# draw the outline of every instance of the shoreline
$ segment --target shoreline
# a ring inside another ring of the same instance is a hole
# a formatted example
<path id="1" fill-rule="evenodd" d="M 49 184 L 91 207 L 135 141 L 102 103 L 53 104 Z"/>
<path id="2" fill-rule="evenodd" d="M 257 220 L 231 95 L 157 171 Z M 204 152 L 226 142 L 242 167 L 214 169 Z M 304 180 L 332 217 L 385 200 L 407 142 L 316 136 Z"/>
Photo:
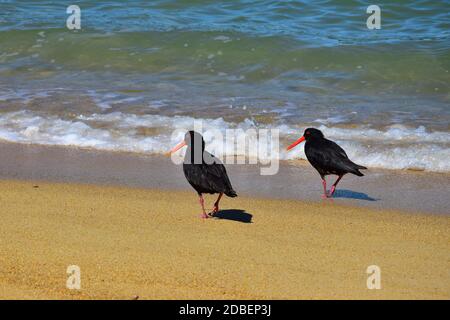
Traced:
<path id="1" fill-rule="evenodd" d="M 70 145 L 57 145 L 11 141 L 0 138 L 0 147 L 4 145 L 28 147 L 55 149 L 65 150 L 67 151 L 72 150 L 73 152 L 77 151 L 95 153 L 99 154 L 103 153 L 113 155 L 125 155 L 137 157 L 167 157 L 163 154 L 157 153 L 149 153 L 134 151 L 100 149 L 89 147 Z M 413 174 L 421 175 L 419 174 L 442 175 L 447 176 L 450 180 L 450 172 L 433 171 L 429 171 L 422 169 L 413 168 L 401 169 L 394 169 L 379 167 L 370 167 L 369 169 L 388 174 Z M 295 158 L 297 159 L 285 159 L 279 160 L 279 164 L 286 166 L 310 166 L 310 165 L 307 159 Z M 244 157 L 238 156 L 241 160 Z M 167 150 L 171 149 L 169 146 Z M 248 159 L 244 160 L 248 162 Z"/>
<path id="2" fill-rule="evenodd" d="M 0 142 L 0 179 L 32 180 L 54 182 L 81 183 L 99 185 L 123 186 L 166 190 L 193 191 L 185 179 L 180 165 L 173 164 L 169 158 L 162 155 L 151 155 L 128 152 L 101 151 L 71 147 L 38 145 L 7 142 Z M 368 169 L 362 178 L 347 174 L 339 184 L 334 199 L 326 201 L 341 205 L 399 210 L 414 213 L 450 214 L 450 201 L 447 196 L 450 189 L 450 174 L 426 172 Z M 260 165 L 226 165 L 232 184 L 239 195 L 261 198 L 295 200 L 319 203 L 324 201 L 321 198 L 322 187 L 320 177 L 306 161 L 290 161 L 280 161 L 280 171 L 274 176 L 260 176 Z M 327 179 L 329 187 L 335 177 Z"/>
<path id="3" fill-rule="evenodd" d="M 67 183 L 0 180 L 1 215 L 0 235 L 3 240 L 0 249 L 0 299 L 162 299 L 450 299 L 448 247 L 450 220 L 447 216 L 410 214 L 403 212 L 290 200 L 258 199 L 244 196 L 232 199 L 224 198 L 218 218 L 199 220 L 199 206 L 192 192 Z M 66 289 L 67 266 L 78 265 L 81 271 L 81 290 Z M 367 290 L 367 267 L 375 264 L 381 268 L 381 290 Z M 207 195 L 208 208 L 212 205 L 213 197 Z"/>

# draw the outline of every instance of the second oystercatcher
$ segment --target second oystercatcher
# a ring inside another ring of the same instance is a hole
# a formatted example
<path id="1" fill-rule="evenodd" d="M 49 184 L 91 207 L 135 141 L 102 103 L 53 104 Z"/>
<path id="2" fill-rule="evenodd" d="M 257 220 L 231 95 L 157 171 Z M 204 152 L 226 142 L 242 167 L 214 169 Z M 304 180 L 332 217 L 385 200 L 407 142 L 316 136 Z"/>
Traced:
<path id="1" fill-rule="evenodd" d="M 336 189 L 337 184 L 345 174 L 350 173 L 360 176 L 364 176 L 365 175 L 358 170 L 368 168 L 356 164 L 349 159 L 345 151 L 338 145 L 334 142 L 325 138 L 323 134 L 320 130 L 313 128 L 307 128 L 304 132 L 303 136 L 290 145 L 286 150 L 289 150 L 306 140 L 305 147 L 305 153 L 308 160 L 321 176 L 324 190 L 323 198 L 332 197 Z M 332 174 L 339 176 L 332 186 L 329 193 L 327 193 L 325 176 Z"/>
<path id="2" fill-rule="evenodd" d="M 199 201 L 202 208 L 202 218 L 207 218 L 213 215 L 219 211 L 219 201 L 224 194 L 230 197 L 236 197 L 237 195 L 233 189 L 225 168 L 218 158 L 211 154 L 205 151 L 205 143 L 202 136 L 198 133 L 194 131 L 188 131 L 185 136 L 184 140 L 172 149 L 171 153 L 175 152 L 186 145 L 187 149 L 183 165 L 183 170 L 186 178 L 189 183 L 197 192 L 199 196 Z M 203 195 L 205 193 L 213 194 L 218 193 L 218 198 L 214 205 L 213 210 L 209 215 L 206 214 Z"/>

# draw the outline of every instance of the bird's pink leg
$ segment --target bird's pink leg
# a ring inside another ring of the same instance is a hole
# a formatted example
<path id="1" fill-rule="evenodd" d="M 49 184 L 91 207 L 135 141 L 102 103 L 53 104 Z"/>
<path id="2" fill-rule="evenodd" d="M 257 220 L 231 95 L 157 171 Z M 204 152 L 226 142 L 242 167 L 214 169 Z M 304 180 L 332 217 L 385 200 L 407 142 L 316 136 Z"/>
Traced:
<path id="1" fill-rule="evenodd" d="M 329 196 L 332 197 L 336 189 L 336 187 L 338 183 L 341 179 L 343 176 L 344 175 L 340 175 L 336 181 L 332 186 L 330 190 L 330 192 Z"/>
<path id="2" fill-rule="evenodd" d="M 199 197 L 199 201 L 202 208 L 202 213 L 201 218 L 205 219 L 209 217 L 208 216 L 206 213 L 204 206 L 204 200 L 202 195 L 200 193 Z"/>
<path id="3" fill-rule="evenodd" d="M 326 180 L 323 176 L 322 181 L 324 192 L 324 194 L 322 196 L 323 199 L 326 199 L 328 197 L 327 194 L 326 184 Z"/>
<path id="4" fill-rule="evenodd" d="M 220 200 L 223 195 L 223 193 L 220 193 L 217 200 L 214 205 L 213 210 L 210 214 L 212 216 L 219 211 L 219 204 Z"/>

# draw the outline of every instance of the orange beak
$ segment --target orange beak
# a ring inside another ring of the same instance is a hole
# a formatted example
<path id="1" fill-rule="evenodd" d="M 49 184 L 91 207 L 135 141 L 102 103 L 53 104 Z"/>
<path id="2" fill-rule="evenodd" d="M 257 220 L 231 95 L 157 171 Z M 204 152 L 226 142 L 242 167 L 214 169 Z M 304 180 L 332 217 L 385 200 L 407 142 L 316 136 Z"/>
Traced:
<path id="1" fill-rule="evenodd" d="M 303 136 L 297 140 L 293 143 L 287 147 L 287 150 L 290 150 L 305 140 L 305 137 Z"/>
<path id="2" fill-rule="evenodd" d="M 186 146 L 186 142 L 184 141 L 182 141 L 169 151 L 171 152 L 169 153 L 173 153 L 177 151 L 183 147 Z"/>

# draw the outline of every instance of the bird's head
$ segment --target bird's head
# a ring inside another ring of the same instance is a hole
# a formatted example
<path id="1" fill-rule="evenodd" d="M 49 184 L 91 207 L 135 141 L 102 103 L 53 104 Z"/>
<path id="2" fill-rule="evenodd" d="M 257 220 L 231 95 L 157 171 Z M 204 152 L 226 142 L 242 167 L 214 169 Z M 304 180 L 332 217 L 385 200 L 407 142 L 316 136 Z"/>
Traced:
<path id="1" fill-rule="evenodd" d="M 324 138 L 324 136 L 322 132 L 318 129 L 314 128 L 306 128 L 303 135 L 305 138 L 305 140 L 308 140 L 314 138 Z"/>
<path id="2" fill-rule="evenodd" d="M 307 141 L 311 139 L 318 138 L 324 138 L 324 137 L 323 133 L 319 130 L 314 128 L 309 128 L 305 129 L 303 136 L 287 147 L 287 150 L 290 150 L 302 142 L 306 140 Z"/>
<path id="3" fill-rule="evenodd" d="M 170 151 L 170 153 L 173 153 L 185 146 L 187 146 L 192 149 L 195 149 L 196 146 L 201 146 L 201 150 L 204 150 L 205 146 L 205 143 L 201 134 L 195 131 L 190 131 L 186 132 L 184 139 L 178 144 L 173 148 Z"/>

